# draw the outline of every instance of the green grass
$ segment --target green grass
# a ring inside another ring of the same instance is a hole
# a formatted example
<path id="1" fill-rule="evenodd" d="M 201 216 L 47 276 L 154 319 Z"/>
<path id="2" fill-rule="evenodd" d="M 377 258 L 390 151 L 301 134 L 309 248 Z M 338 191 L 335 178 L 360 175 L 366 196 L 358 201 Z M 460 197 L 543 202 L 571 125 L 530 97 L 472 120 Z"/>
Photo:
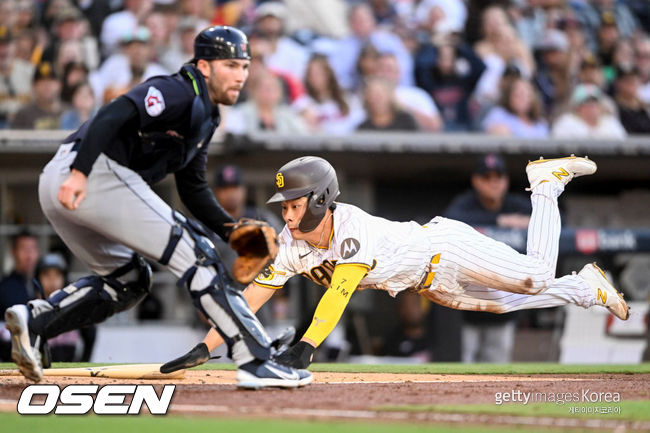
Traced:
<path id="1" fill-rule="evenodd" d="M 423 374 L 579 374 L 598 373 L 602 374 L 623 373 L 650 373 L 650 363 L 634 364 L 573 364 L 539 363 L 484 364 L 440 363 L 409 365 L 378 365 L 356 364 L 338 364 L 316 363 L 309 367 L 310 371 L 319 372 L 366 373 L 400 373 Z M 214 363 L 209 363 L 193 368 L 200 370 L 235 370 L 234 364 Z M 81 367 L 105 365 L 109 364 L 77 363 L 54 363 L 52 367 Z M 14 364 L 7 363 L 0 363 L 0 369 L 16 368 Z"/>
<path id="2" fill-rule="evenodd" d="M 233 433 L 263 432 L 268 433 L 443 433 L 539 433 L 549 430 L 498 426 L 432 425 L 383 422 L 330 422 L 267 420 L 240 420 L 174 416 L 164 416 L 160 417 L 144 416 L 22 416 L 15 414 L 0 413 L 0 424 L 3 432 L 58 433 L 90 432 L 97 433 L 121 433 L 137 431 L 139 433 L 204 433 L 208 432 Z M 587 430 L 558 430 L 551 431 L 579 433 Z"/>
<path id="3" fill-rule="evenodd" d="M 385 411 L 410 412 L 436 412 L 504 415 L 529 416 L 544 416 L 568 418 L 576 417 L 594 419 L 650 420 L 650 399 L 640 401 L 624 401 L 613 403 L 570 403 L 560 404 L 552 403 L 504 404 L 500 405 L 492 404 L 468 404 L 446 405 L 400 405 L 375 407 L 374 410 Z M 620 413 L 590 413 L 586 412 L 570 413 L 570 407 L 580 408 L 600 408 L 605 407 L 620 408 Z"/>

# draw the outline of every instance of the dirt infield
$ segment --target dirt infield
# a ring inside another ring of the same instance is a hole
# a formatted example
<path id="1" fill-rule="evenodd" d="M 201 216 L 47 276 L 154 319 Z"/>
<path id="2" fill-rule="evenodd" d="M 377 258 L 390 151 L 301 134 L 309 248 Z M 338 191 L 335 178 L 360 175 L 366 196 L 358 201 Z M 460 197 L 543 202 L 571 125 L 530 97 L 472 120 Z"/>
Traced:
<path id="1" fill-rule="evenodd" d="M 621 425 L 634 430 L 650 429 L 650 423 L 620 421 L 604 419 L 590 420 L 561 418 L 547 419 L 527 417 L 505 417 L 493 415 L 465 414 L 460 418 L 455 414 L 417 413 L 378 410 L 386 406 L 413 405 L 495 403 L 495 394 L 515 391 L 539 393 L 582 393 L 584 389 L 598 393 L 619 393 L 622 401 L 650 399 L 650 374 L 510 375 L 400 374 L 368 373 L 314 373 L 315 381 L 311 386 L 290 390 L 271 389 L 255 391 L 240 391 L 235 388 L 235 371 L 197 370 L 187 372 L 185 379 L 176 381 L 177 386 L 171 408 L 172 413 L 240 417 L 247 416 L 320 419 L 379 419 L 430 422 L 469 422 L 499 424 L 540 424 L 611 429 Z M 0 376 L 0 410 L 15 411 L 17 399 L 28 382 L 20 376 Z M 97 378 L 53 378 L 45 378 L 42 383 L 53 383 L 61 385 L 76 383 L 92 384 L 143 383 L 166 384 L 166 380 L 124 380 Z"/>

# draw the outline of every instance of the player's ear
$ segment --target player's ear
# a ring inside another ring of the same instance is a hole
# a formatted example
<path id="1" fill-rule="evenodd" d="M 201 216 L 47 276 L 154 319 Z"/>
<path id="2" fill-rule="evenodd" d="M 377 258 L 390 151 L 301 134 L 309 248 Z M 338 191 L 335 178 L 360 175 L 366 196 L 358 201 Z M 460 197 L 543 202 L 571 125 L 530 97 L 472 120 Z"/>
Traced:
<path id="1" fill-rule="evenodd" d="M 196 64 L 197 68 L 202 74 L 206 78 L 210 76 L 210 69 L 211 71 L 210 65 L 207 61 L 203 59 L 199 59 Z"/>

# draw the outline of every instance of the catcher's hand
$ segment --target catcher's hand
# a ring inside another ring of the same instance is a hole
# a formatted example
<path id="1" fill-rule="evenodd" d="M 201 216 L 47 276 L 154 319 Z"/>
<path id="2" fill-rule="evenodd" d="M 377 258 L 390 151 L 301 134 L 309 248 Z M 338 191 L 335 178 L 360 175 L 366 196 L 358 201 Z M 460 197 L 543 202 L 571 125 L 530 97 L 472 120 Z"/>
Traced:
<path id="1" fill-rule="evenodd" d="M 303 369 L 308 367 L 311 363 L 315 347 L 303 341 L 300 341 L 294 345 L 290 347 L 285 351 L 274 356 L 274 360 L 279 363 L 285 365 L 295 368 Z"/>
<path id="2" fill-rule="evenodd" d="M 239 282 L 243 284 L 248 284 L 269 264 L 277 257 L 279 243 L 276 231 L 266 222 L 246 218 L 242 218 L 238 222 L 225 224 L 229 226 L 233 227 L 229 237 L 229 243 L 232 249 L 236 251 L 238 255 L 233 265 L 232 273 L 234 278 Z"/>
<path id="3" fill-rule="evenodd" d="M 180 357 L 166 363 L 160 367 L 160 372 L 167 374 L 179 370 L 193 367 L 207 362 L 210 358 L 210 353 L 206 344 L 201 342 L 188 352 Z"/>

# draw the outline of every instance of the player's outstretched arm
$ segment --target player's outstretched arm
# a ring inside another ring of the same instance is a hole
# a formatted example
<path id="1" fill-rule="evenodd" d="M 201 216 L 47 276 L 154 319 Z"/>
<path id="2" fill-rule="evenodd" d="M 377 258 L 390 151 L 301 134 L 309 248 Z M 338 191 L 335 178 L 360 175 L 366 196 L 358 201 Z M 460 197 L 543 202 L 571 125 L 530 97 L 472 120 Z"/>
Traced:
<path id="1" fill-rule="evenodd" d="M 277 362 L 297 368 L 306 368 L 311 363 L 314 351 L 334 329 L 347 305 L 352 294 L 368 271 L 368 267 L 356 264 L 342 264 L 336 266 L 332 278 L 330 287 L 321 298 L 314 314 L 312 323 L 302 338 L 298 343 L 276 357 Z"/>
<path id="2" fill-rule="evenodd" d="M 223 343 L 223 339 L 214 328 L 211 328 L 204 338 L 202 342 L 198 344 L 188 352 L 180 357 L 166 363 L 159 369 L 163 373 L 170 373 L 181 369 L 190 368 L 207 362 L 210 358 L 210 352 Z M 254 314 L 269 300 L 276 290 L 259 286 L 254 283 L 250 283 L 244 291 L 243 294 Z"/>

